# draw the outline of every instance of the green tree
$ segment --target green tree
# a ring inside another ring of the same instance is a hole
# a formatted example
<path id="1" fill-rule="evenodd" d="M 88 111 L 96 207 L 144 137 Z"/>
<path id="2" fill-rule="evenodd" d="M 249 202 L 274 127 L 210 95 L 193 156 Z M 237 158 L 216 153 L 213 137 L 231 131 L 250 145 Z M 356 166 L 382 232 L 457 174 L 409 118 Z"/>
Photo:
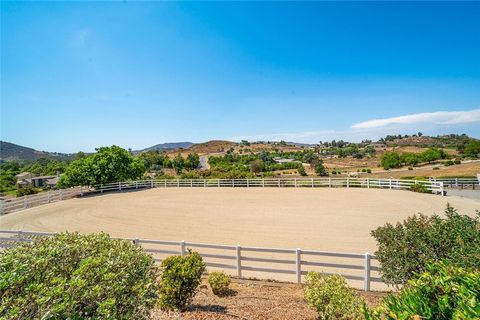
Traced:
<path id="1" fill-rule="evenodd" d="M 466 145 L 464 150 L 464 154 L 468 156 L 475 157 L 477 157 L 476 158 L 480 156 L 480 141 L 478 140 L 470 140 Z"/>
<path id="2" fill-rule="evenodd" d="M 188 169 L 192 170 L 197 168 L 200 164 L 200 158 L 198 154 L 194 153 L 189 153 L 185 162 L 185 167 Z"/>
<path id="3" fill-rule="evenodd" d="M 265 165 L 264 161 L 260 159 L 255 159 L 257 160 L 252 161 L 250 165 L 251 169 L 251 170 L 253 173 L 257 173 L 261 172 L 265 170 Z"/>
<path id="4" fill-rule="evenodd" d="M 380 162 L 381 166 L 386 170 L 388 170 L 392 168 L 397 168 L 401 166 L 401 160 L 399 154 L 396 152 L 385 152 L 381 157 Z"/>
<path id="5" fill-rule="evenodd" d="M 311 168 L 313 169 L 318 176 L 323 176 L 328 175 L 328 172 L 327 172 L 322 160 L 320 159 L 316 159 L 310 163 Z"/>
<path id="6" fill-rule="evenodd" d="M 422 152 L 421 156 L 423 160 L 429 163 L 430 163 L 437 160 L 443 159 L 447 157 L 447 155 L 442 149 L 432 148 L 428 148 L 428 149 L 423 152 Z"/>
<path id="7" fill-rule="evenodd" d="M 181 172 L 185 167 L 185 161 L 181 154 L 177 154 L 172 161 L 172 165 L 175 170 L 177 174 L 181 173 Z"/>
<path id="8" fill-rule="evenodd" d="M 64 187 L 77 186 L 82 185 L 87 186 L 91 186 L 141 178 L 146 171 L 144 163 L 141 159 L 135 158 L 126 150 L 120 147 L 114 145 L 110 147 L 103 147 L 96 149 L 97 152 L 87 157 L 78 159 L 70 163 L 61 177 L 59 182 L 59 186 Z"/>

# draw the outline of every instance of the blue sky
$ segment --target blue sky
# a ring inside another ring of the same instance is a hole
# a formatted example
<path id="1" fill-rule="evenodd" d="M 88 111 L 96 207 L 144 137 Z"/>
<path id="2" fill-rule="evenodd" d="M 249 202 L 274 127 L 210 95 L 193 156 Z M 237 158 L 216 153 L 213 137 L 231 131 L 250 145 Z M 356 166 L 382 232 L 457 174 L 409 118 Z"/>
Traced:
<path id="1" fill-rule="evenodd" d="M 426 134 L 465 133 L 480 138 L 480 3 L 421 2 L 417 3 L 300 2 L 209 2 L 125 2 L 1 2 L 1 139 L 42 150 L 66 152 L 90 151 L 99 146 L 115 144 L 136 149 L 163 142 L 180 141 L 199 142 L 214 139 L 284 140 L 315 143 L 320 140 L 377 138 L 386 134 L 409 134 L 421 131 Z"/>

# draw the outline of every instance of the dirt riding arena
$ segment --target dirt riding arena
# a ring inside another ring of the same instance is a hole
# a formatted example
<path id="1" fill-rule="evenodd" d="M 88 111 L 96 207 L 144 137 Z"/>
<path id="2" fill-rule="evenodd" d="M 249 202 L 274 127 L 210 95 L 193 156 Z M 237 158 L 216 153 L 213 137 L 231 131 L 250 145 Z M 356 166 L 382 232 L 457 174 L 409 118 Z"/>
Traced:
<path id="1" fill-rule="evenodd" d="M 480 209 L 480 201 L 456 197 L 446 197 L 402 191 L 349 188 L 339 189 L 223 188 L 172 188 L 106 193 L 102 195 L 87 196 L 44 205 L 5 215 L 0 218 L 0 228 L 42 231 L 69 231 L 92 232 L 104 231 L 114 236 L 125 237 L 136 237 L 166 240 L 183 240 L 210 243 L 269 247 L 298 248 L 346 252 L 375 252 L 375 243 L 369 233 L 373 229 L 387 222 L 397 222 L 417 212 L 428 214 L 442 213 L 448 202 L 462 213 L 474 215 L 475 209 Z"/>
<path id="2" fill-rule="evenodd" d="M 220 244 L 246 247 L 283 248 L 360 254 L 361 258 L 365 252 L 375 253 L 375 240 L 370 236 L 370 231 L 387 222 L 396 223 L 415 213 L 421 212 L 425 214 L 442 213 L 448 202 L 464 214 L 474 215 L 476 209 L 480 209 L 480 200 L 452 196 L 444 197 L 437 195 L 395 190 L 348 188 L 157 188 L 144 190 L 113 192 L 86 196 L 39 206 L 7 214 L 0 217 L 0 229 L 59 232 L 64 231 L 96 232 L 103 231 L 118 237 L 181 241 L 201 243 Z M 242 252 L 242 276 L 285 281 L 295 281 L 295 275 L 291 273 L 295 268 L 294 255 L 288 253 Z M 363 265 L 363 259 L 342 257 L 325 256 L 315 258 L 302 256 L 302 260 L 321 263 L 322 267 L 302 266 L 302 272 L 313 270 L 354 276 L 350 284 L 357 288 L 363 288 L 363 267 L 352 270 L 338 267 L 337 263 Z M 226 263 L 231 267 L 236 261 L 212 258 L 212 254 L 231 255 L 235 252 L 193 247 L 203 255 L 210 255 L 209 262 L 217 265 L 208 267 L 224 269 Z M 164 248 L 154 244 L 142 243 L 143 248 L 155 251 L 154 257 L 160 260 L 171 254 L 179 254 L 180 247 L 176 244 Z M 248 267 L 281 268 L 289 273 L 256 272 Z M 282 265 L 266 262 L 264 258 L 290 261 Z M 377 282 L 371 285 L 373 290 L 385 290 L 386 286 Z M 224 271 L 236 276 L 235 266 Z M 372 266 L 378 266 L 378 261 L 372 261 Z M 378 273 L 373 272 L 373 277 L 378 277 Z M 168 250 L 161 253 L 157 249 Z"/>

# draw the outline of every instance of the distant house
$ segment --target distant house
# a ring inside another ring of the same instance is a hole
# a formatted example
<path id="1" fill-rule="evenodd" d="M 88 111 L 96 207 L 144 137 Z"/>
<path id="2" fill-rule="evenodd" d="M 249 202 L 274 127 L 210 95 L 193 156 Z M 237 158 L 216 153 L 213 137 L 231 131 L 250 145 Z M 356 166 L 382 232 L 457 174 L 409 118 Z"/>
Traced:
<path id="1" fill-rule="evenodd" d="M 17 180 L 17 184 L 16 182 L 18 188 L 31 187 L 55 187 L 58 181 L 58 175 L 39 176 L 35 176 L 34 174 L 28 172 L 24 172 L 17 175 L 16 176 Z"/>

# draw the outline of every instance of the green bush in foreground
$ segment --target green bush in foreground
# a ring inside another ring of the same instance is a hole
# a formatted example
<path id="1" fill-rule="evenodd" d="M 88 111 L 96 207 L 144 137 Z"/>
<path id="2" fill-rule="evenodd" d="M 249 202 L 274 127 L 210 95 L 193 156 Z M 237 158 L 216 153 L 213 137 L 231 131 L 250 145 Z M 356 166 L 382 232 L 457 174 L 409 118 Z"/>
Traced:
<path id="1" fill-rule="evenodd" d="M 422 319 L 449 320 L 455 320 L 480 319 L 480 273 L 477 271 L 467 271 L 461 268 L 446 265 L 444 262 L 427 266 L 427 271 L 420 275 L 417 279 L 409 281 L 398 294 L 391 294 L 384 298 L 383 302 L 378 308 L 373 311 L 365 311 L 365 317 L 368 320 L 380 319 L 397 320 Z"/>
<path id="2" fill-rule="evenodd" d="M 408 280 L 425 271 L 427 263 L 443 260 L 450 264 L 460 267 L 478 269 L 480 265 L 480 212 L 477 212 L 477 217 L 473 218 L 468 216 L 459 214 L 455 209 L 448 207 L 445 211 L 445 218 L 435 215 L 430 217 L 421 214 L 415 215 L 396 225 L 388 224 L 371 232 L 372 236 L 376 239 L 378 249 L 375 255 L 380 263 L 380 271 L 383 281 L 388 284 L 398 285 L 405 284 Z"/>
<path id="3" fill-rule="evenodd" d="M 339 275 L 326 275 L 316 272 L 309 272 L 306 277 L 306 286 L 304 292 L 305 299 L 311 307 L 315 308 L 320 320 L 345 320 L 362 319 L 362 310 L 364 303 L 362 299 L 355 293 L 353 289 L 347 287 L 345 278 Z"/>
<path id="4" fill-rule="evenodd" d="M 196 290 L 200 283 L 202 274 L 205 270 L 205 264 L 199 254 L 195 252 L 190 251 L 185 257 L 177 256 L 171 256 L 164 260 L 161 265 L 161 278 L 159 304 L 160 308 L 166 310 L 182 310 L 188 305 L 195 294 Z"/>
<path id="5" fill-rule="evenodd" d="M 157 289 L 156 282 L 158 270 L 152 257 L 127 241 L 111 239 L 107 234 L 97 234 L 81 235 L 77 233 L 62 233 L 52 237 L 35 240 L 32 244 L 23 244 L 0 253 L 0 294 L 1 300 L 0 319 L 145 319 L 150 309 L 155 305 Z"/>
<path id="6" fill-rule="evenodd" d="M 231 281 L 229 277 L 222 271 L 217 271 L 209 274 L 208 281 L 209 284 L 212 289 L 212 292 L 216 295 L 226 295 L 229 291 L 229 286 Z"/>

